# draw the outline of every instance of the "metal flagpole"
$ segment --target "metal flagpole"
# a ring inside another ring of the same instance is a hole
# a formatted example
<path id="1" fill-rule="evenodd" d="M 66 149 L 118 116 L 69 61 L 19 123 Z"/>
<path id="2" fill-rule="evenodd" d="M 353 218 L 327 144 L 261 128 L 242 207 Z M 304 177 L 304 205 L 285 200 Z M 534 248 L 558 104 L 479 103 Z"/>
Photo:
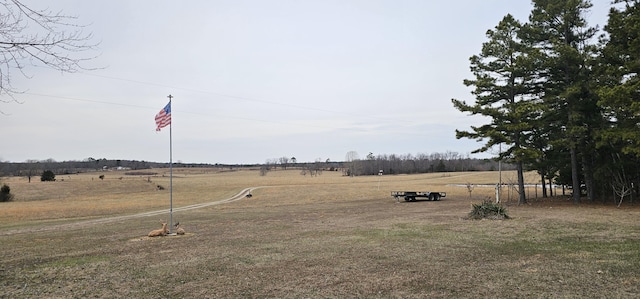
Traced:
<path id="1" fill-rule="evenodd" d="M 170 220 L 169 233 L 171 234 L 173 233 L 173 229 L 172 212 L 173 212 L 172 205 L 172 123 L 173 121 L 171 119 L 171 122 L 169 126 L 170 128 Z M 171 107 L 171 104 L 173 96 L 170 94 L 169 96 L 168 94 L 169 102 L 169 107 Z M 173 120 L 173 115 L 171 115 L 171 117 Z M 173 110 L 172 107 L 171 110 Z"/>

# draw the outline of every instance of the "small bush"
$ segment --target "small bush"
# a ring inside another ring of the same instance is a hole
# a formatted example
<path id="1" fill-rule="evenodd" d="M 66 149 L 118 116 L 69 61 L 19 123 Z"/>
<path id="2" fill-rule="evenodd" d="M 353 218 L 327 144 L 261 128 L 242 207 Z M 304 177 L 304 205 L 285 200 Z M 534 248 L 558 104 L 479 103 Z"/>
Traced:
<path id="1" fill-rule="evenodd" d="M 507 214 L 506 208 L 499 204 L 495 203 L 487 199 L 482 202 L 482 204 L 473 204 L 472 210 L 469 214 L 469 218 L 474 219 L 490 219 L 497 220 L 508 219 L 510 218 Z"/>
<path id="2" fill-rule="evenodd" d="M 41 181 L 55 181 L 55 175 L 52 171 L 48 170 L 47 170 L 43 172 L 41 176 Z"/>
<path id="3" fill-rule="evenodd" d="M 13 194 L 10 194 L 10 188 L 8 185 L 4 184 L 1 188 L 0 186 L 0 202 L 5 202 L 12 201 L 13 199 Z"/>

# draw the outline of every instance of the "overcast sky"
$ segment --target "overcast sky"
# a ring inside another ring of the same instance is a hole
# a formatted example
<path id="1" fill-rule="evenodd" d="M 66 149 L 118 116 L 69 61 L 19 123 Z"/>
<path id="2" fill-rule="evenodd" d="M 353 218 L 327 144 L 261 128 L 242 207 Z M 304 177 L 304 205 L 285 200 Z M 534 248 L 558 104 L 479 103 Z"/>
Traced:
<path id="1" fill-rule="evenodd" d="M 173 161 L 189 163 L 260 163 L 281 157 L 296 157 L 299 162 L 322 160 L 343 161 L 347 152 L 356 151 L 363 159 L 368 154 L 406 154 L 454 152 L 466 155 L 481 145 L 474 141 L 455 138 L 455 129 L 464 129 L 487 121 L 458 112 L 451 104 L 451 98 L 473 101 L 470 91 L 461 81 L 471 78 L 468 57 L 479 53 L 487 29 L 493 29 L 508 12 L 525 22 L 533 6 L 527 0 L 467 0 L 453 1 L 407 0 L 319 0 L 129 1 L 120 0 L 102 1 L 66 0 L 49 2 L 49 9 L 76 16 L 100 45 L 91 55 L 99 56 L 84 65 L 97 70 L 66 74 L 39 67 L 26 68 L 27 79 L 14 72 L 13 86 L 27 92 L 16 96 L 21 103 L 0 103 L 2 135 L 0 160 L 16 162 L 50 159 L 60 161 L 99 158 L 169 162 L 170 127 L 156 133 L 154 115 L 167 104 L 169 94 L 173 95 L 172 108 Z M 605 24 L 610 0 L 595 0 L 589 18 L 590 25 Z M 27 1 L 37 8 L 46 8 L 41 1 Z M 470 157 L 489 157 L 485 154 Z"/>

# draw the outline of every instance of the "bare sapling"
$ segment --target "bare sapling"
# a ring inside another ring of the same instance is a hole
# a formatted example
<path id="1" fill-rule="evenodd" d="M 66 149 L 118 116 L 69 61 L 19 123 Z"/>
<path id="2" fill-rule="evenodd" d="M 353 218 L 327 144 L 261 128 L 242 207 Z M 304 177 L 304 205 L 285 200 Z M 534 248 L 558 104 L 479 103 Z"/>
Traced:
<path id="1" fill-rule="evenodd" d="M 468 193 L 469 193 L 469 196 L 471 199 L 472 195 L 473 189 L 476 187 L 471 183 L 469 181 L 466 185 Z"/>
<path id="2" fill-rule="evenodd" d="M 148 237 L 166 236 L 168 232 L 167 224 L 166 222 L 162 222 L 162 228 L 160 229 L 154 230 L 150 232 L 149 231 Z"/>

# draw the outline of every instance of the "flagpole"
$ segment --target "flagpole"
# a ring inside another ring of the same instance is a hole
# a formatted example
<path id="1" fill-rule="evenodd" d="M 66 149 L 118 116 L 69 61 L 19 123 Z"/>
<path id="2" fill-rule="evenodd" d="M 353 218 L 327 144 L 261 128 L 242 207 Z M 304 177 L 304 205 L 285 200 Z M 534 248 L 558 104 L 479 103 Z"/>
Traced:
<path id="1" fill-rule="evenodd" d="M 173 211 L 172 206 L 172 124 L 172 120 L 169 126 L 170 134 L 170 222 L 169 230 L 170 236 L 173 232 L 173 226 L 172 215 Z M 169 101 L 169 105 L 171 108 L 171 102 L 173 97 L 170 93 L 170 95 L 168 95 Z M 173 115 L 171 115 L 171 118 L 173 118 Z"/>

